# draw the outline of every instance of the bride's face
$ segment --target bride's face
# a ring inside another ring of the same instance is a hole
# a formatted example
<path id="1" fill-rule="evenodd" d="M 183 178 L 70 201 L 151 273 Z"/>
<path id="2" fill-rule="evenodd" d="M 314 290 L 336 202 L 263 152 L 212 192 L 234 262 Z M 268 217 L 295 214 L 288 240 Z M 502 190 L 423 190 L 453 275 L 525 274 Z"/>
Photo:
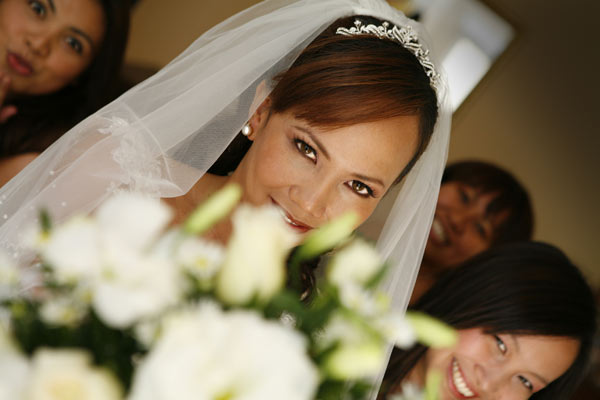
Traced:
<path id="1" fill-rule="evenodd" d="M 334 129 L 328 129 L 312 126 L 305 121 L 297 119 L 290 112 L 269 114 L 268 110 L 261 108 L 251 120 L 253 131 L 250 138 L 255 142 L 233 175 L 233 179 L 242 185 L 244 192 L 244 200 L 253 204 L 275 204 L 281 209 L 283 218 L 299 232 L 305 232 L 333 218 L 351 210 L 358 212 L 361 223 L 370 215 L 382 197 L 391 186 L 415 153 L 418 137 L 418 118 L 414 116 L 405 116 L 365 123 Z"/>

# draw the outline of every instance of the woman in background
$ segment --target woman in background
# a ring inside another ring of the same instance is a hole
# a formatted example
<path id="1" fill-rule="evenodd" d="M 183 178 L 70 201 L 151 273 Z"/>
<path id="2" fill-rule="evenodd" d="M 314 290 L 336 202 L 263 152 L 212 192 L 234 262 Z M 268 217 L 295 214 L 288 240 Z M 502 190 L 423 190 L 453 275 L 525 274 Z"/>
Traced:
<path id="1" fill-rule="evenodd" d="M 76 123 L 105 104 L 116 95 L 117 81 L 125 50 L 129 26 L 130 0 L 0 0 L 0 185 L 2 185 L 65 132 Z"/>
<path id="2" fill-rule="evenodd" d="M 567 399 L 585 375 L 596 325 L 596 312 L 593 294 L 578 269 L 557 249 L 549 245 L 533 242 L 506 244 L 484 252 L 456 269 L 448 271 L 432 286 L 412 308 L 429 314 L 442 320 L 458 330 L 459 339 L 455 347 L 447 349 L 431 349 L 418 345 L 406 351 L 394 350 L 382 386 L 381 397 L 400 391 L 404 382 L 422 385 L 429 371 L 436 370 L 442 374 L 441 399 Z"/>
<path id="3" fill-rule="evenodd" d="M 411 299 L 412 304 L 433 284 L 444 271 L 456 267 L 471 257 L 491 247 L 511 242 L 531 240 L 533 231 L 533 212 L 529 196 L 525 188 L 508 172 L 490 163 L 479 161 L 462 161 L 448 165 L 444 172 L 435 214 L 419 273 Z"/>

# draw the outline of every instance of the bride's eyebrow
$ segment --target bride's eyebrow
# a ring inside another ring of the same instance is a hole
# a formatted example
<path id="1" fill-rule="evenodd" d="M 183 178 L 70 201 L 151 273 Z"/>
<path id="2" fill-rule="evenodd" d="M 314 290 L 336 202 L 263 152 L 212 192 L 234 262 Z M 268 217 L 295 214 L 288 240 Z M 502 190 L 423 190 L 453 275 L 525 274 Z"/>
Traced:
<path id="1" fill-rule="evenodd" d="M 293 128 L 299 130 L 303 132 L 310 137 L 311 141 L 313 141 L 318 151 L 324 155 L 327 160 L 331 160 L 329 154 L 325 148 L 322 144 L 312 132 L 308 128 L 297 125 L 293 125 Z"/>

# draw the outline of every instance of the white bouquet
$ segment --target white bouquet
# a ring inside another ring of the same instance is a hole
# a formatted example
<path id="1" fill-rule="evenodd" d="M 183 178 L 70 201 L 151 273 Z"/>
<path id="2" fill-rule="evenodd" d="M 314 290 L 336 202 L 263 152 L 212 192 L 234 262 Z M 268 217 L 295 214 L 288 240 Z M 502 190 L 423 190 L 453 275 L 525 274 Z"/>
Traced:
<path id="1" fill-rule="evenodd" d="M 276 209 L 239 205 L 232 217 L 233 232 L 227 247 L 204 239 L 200 235 L 235 208 L 240 196 L 239 187 L 228 186 L 199 207 L 182 226 L 170 226 L 171 210 L 160 201 L 131 194 L 121 194 L 104 203 L 93 216 L 79 215 L 54 228 L 49 217 L 42 214 L 42 224 L 30 237 L 29 244 L 38 262 L 31 266 L 12 265 L 7 257 L 0 258 L 0 399 L 31 400 L 104 400 L 115 399 L 148 400 L 358 399 L 366 397 L 370 382 L 385 362 L 387 342 L 407 347 L 420 337 L 433 337 L 428 341 L 451 343 L 455 335 L 444 327 L 421 329 L 422 317 L 415 316 L 416 324 L 389 310 L 387 299 L 375 289 L 385 270 L 374 248 L 362 240 L 349 238 L 356 217 L 347 214 L 301 239 L 284 222 Z M 300 267 L 303 263 L 335 248 L 339 249 L 330 255 L 325 278 L 311 301 L 301 301 Z"/>

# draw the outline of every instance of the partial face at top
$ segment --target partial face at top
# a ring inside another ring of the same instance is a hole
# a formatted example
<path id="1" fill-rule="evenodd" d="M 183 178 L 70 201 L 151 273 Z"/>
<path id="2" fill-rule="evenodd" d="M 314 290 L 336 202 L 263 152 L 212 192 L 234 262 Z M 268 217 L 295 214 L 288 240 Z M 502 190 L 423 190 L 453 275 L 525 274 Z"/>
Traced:
<path id="1" fill-rule="evenodd" d="M 497 195 L 496 193 L 482 193 L 475 188 L 461 182 L 451 181 L 441 185 L 434 219 L 426 247 L 424 258 L 427 264 L 437 269 L 455 266 L 490 247 L 493 241 L 496 230 L 508 215 L 505 211 L 498 214 L 488 214 L 487 208 Z"/>
<path id="2" fill-rule="evenodd" d="M 251 123 L 254 133 L 250 136 L 254 143 L 233 175 L 233 179 L 241 184 L 244 190 L 244 200 L 253 204 L 275 204 L 281 209 L 283 218 L 291 226 L 301 233 L 321 225 L 331 219 L 351 210 L 359 214 L 361 223 L 370 215 L 382 197 L 391 186 L 415 153 L 418 137 L 418 118 L 413 116 L 399 117 L 334 129 L 325 129 L 309 125 L 306 121 L 297 119 L 289 112 L 268 114 L 268 99 L 252 118 Z"/>
<path id="3" fill-rule="evenodd" d="M 99 0 L 0 0 L 0 71 L 11 79 L 9 93 L 17 95 L 35 95 L 51 93 L 60 89 L 72 82 L 88 67 L 102 42 L 105 30 L 104 11 Z"/>
<path id="4" fill-rule="evenodd" d="M 579 347 L 579 342 L 573 338 L 561 337 L 505 334 L 488 334 L 479 328 L 459 330 L 459 340 L 457 345 L 450 349 L 429 349 L 423 361 L 424 371 L 435 369 L 442 374 L 441 400 L 457 399 L 525 400 L 561 376 L 575 360 Z"/>

